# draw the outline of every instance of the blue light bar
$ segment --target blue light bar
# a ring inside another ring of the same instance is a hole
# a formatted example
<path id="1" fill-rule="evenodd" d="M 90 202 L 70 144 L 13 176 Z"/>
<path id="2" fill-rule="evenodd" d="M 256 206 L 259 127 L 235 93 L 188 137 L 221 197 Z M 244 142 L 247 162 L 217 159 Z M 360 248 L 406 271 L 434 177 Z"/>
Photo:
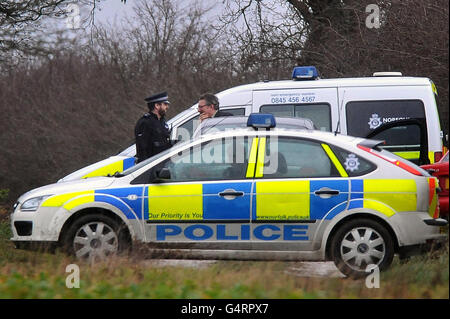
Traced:
<path id="1" fill-rule="evenodd" d="M 295 80 L 310 80 L 317 79 L 318 77 L 318 72 L 315 66 L 300 66 L 299 67 L 295 67 L 292 74 L 292 78 Z"/>
<path id="2" fill-rule="evenodd" d="M 247 127 L 260 128 L 264 128 L 268 129 L 271 128 L 276 127 L 275 117 L 271 114 L 257 113 L 253 113 L 249 115 L 247 123 Z"/>

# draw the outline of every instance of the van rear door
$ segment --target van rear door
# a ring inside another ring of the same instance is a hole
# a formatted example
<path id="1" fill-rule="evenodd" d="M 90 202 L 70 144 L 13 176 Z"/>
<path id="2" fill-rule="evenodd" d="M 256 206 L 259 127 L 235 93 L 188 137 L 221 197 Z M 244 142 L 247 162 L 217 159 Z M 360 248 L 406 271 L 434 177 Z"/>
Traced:
<path id="1" fill-rule="evenodd" d="M 304 89 L 287 89 L 253 90 L 253 112 L 270 113 L 279 117 L 301 117 L 311 119 L 315 125 L 319 130 L 328 131 L 334 130 L 337 124 L 338 115 L 337 100 L 337 88 L 306 88 Z"/>
<path id="2" fill-rule="evenodd" d="M 433 99 L 433 94 L 429 86 L 419 85 L 404 86 L 392 85 L 356 87 L 345 87 L 339 88 L 339 96 L 342 97 L 343 110 L 341 114 L 345 114 L 345 120 L 341 124 L 343 134 L 361 137 L 367 137 L 369 133 L 385 124 L 401 120 L 412 119 L 423 119 L 425 123 L 425 128 L 428 144 L 426 152 L 440 151 L 442 147 L 439 137 L 439 119 L 436 113 L 436 109 Z M 385 132 L 385 139 L 390 151 L 402 157 L 412 161 L 419 162 L 420 144 L 422 130 L 416 125 L 397 126 Z"/>
<path id="3" fill-rule="evenodd" d="M 425 165 L 430 163 L 428 155 L 428 143 L 426 123 L 425 119 L 408 119 L 406 120 L 399 120 L 381 125 L 366 136 L 369 139 L 382 140 L 386 141 L 384 145 L 380 145 L 380 147 L 385 149 L 411 161 L 418 165 Z M 414 144 L 418 146 L 412 151 L 409 144 L 412 139 L 418 139 Z M 407 134 L 413 132 L 413 134 Z"/>

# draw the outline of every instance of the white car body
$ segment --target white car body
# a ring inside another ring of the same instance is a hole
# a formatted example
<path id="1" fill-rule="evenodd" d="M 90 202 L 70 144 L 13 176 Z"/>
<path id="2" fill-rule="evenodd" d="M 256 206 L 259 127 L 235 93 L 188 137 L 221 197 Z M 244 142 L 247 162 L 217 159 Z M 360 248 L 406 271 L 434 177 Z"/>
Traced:
<path id="1" fill-rule="evenodd" d="M 53 184 L 30 191 L 19 198 L 11 218 L 13 242 L 63 242 L 66 235 L 81 218 L 102 215 L 123 225 L 132 240 L 151 244 L 162 251 L 173 251 L 198 258 L 305 260 L 328 260 L 333 253 L 330 248 L 334 235 L 346 224 L 363 220 L 375 223 L 389 232 L 392 240 L 385 239 L 386 251 L 391 244 L 395 252 L 404 254 L 410 248 L 424 246 L 428 241 L 444 239 L 437 226 L 446 226 L 446 221 L 434 217 L 437 210 L 436 179 L 413 164 L 385 151 L 379 152 L 364 139 L 317 131 L 272 129 L 268 131 L 242 129 L 202 136 L 198 139 L 182 143 L 143 162 L 115 177 L 99 177 Z M 243 144 L 245 160 L 228 162 L 228 150 Z M 211 163 L 205 162 L 212 150 L 221 154 L 222 161 Z M 30 199 L 46 196 L 31 212 L 23 208 L 31 206 Z M 195 156 L 197 148 L 204 152 L 199 162 L 184 160 Z M 17 226 L 26 223 L 32 227 L 25 235 Z M 372 233 L 373 229 L 364 224 L 363 229 Z M 277 163 L 274 171 L 269 170 L 273 161 Z M 89 241 L 82 234 L 78 241 Z M 171 176 L 154 177 L 169 172 Z M 76 234 L 83 233 L 81 225 Z M 223 176 L 214 181 L 213 176 Z M 297 150 L 308 149 L 311 153 Z"/>

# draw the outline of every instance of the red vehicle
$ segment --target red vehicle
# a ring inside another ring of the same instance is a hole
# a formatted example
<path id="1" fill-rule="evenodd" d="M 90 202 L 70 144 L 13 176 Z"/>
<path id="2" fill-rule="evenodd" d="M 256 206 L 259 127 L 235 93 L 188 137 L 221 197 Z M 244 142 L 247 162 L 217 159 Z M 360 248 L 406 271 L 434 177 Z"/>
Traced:
<path id="1" fill-rule="evenodd" d="M 434 176 L 438 178 L 441 191 L 438 195 L 439 199 L 440 212 L 440 216 L 448 219 L 449 213 L 449 152 L 447 151 L 445 155 L 439 162 L 433 164 L 425 165 L 420 166 Z"/>

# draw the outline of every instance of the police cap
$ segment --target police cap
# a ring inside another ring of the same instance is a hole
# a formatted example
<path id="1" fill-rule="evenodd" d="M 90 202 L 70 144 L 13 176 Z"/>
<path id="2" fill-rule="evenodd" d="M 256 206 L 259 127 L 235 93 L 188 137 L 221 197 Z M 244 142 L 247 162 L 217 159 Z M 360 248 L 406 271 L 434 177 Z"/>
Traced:
<path id="1" fill-rule="evenodd" d="M 148 104 L 153 103 L 170 103 L 168 100 L 168 96 L 167 92 L 162 92 L 145 98 L 145 100 Z"/>

